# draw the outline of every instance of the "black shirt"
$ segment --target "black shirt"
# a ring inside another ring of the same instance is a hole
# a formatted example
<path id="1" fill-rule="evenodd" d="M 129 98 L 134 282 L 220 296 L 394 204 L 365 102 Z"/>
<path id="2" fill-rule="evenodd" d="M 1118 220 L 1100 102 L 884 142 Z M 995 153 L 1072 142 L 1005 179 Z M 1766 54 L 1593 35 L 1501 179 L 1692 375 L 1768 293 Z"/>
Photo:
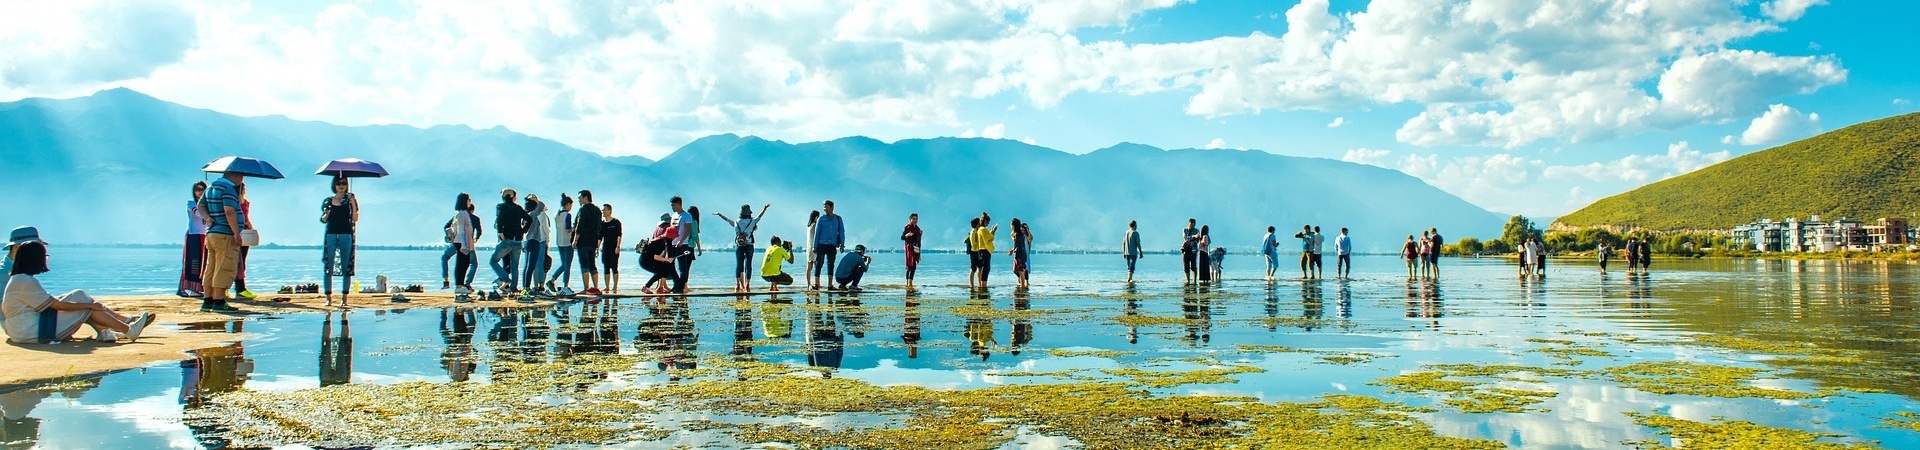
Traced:
<path id="1" fill-rule="evenodd" d="M 610 253 L 614 252 L 618 250 L 618 240 L 623 236 L 622 225 L 620 219 L 611 219 L 606 221 L 603 225 L 601 233 L 601 239 L 603 251 Z"/>
<path id="2" fill-rule="evenodd" d="M 603 218 L 600 208 L 591 203 L 583 203 L 576 221 L 576 236 L 577 242 L 588 244 L 597 243 L 601 238 L 601 233 L 603 226 Z"/>
<path id="3" fill-rule="evenodd" d="M 509 202 L 503 202 L 496 207 L 496 230 L 504 240 L 517 241 L 523 240 L 531 221 L 531 217 L 527 213 L 524 208 L 517 204 Z"/>
<path id="4" fill-rule="evenodd" d="M 354 199 L 350 196 L 345 200 L 336 205 L 333 201 L 334 197 L 330 196 L 323 200 L 323 213 L 326 220 L 325 234 L 354 234 L 355 226 L 352 216 L 352 210 Z"/>

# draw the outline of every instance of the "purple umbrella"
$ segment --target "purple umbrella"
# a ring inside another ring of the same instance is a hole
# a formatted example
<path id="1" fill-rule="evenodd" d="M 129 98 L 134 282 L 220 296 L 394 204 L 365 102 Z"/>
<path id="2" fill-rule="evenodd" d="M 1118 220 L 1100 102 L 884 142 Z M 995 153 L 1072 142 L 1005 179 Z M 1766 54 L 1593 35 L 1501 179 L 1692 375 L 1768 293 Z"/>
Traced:
<path id="1" fill-rule="evenodd" d="M 319 169 L 315 174 L 335 177 L 356 178 L 373 178 L 384 177 L 390 174 L 380 164 L 355 158 L 344 158 L 331 161 Z"/>

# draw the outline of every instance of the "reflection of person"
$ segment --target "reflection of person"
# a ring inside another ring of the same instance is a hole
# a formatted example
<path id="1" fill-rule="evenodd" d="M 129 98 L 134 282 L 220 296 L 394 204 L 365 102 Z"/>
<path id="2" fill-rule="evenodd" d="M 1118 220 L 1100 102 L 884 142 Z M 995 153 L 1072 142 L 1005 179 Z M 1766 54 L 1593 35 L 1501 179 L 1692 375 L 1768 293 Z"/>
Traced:
<path id="1" fill-rule="evenodd" d="M 46 247 L 34 227 L 20 227 L 12 231 L 7 247 L 9 259 L 13 260 L 0 308 L 5 317 L 3 326 L 10 342 L 21 343 L 47 343 L 68 340 L 84 325 L 90 325 L 96 332 L 97 340 L 111 342 L 123 336 L 136 341 L 144 329 L 155 317 L 150 312 L 131 320 L 94 301 L 85 291 L 76 290 L 56 297 L 48 293 L 36 277 L 48 271 Z"/>
<path id="2" fill-rule="evenodd" d="M 319 378 L 321 387 L 350 383 L 351 379 L 351 363 L 353 355 L 353 342 L 351 337 L 347 311 L 342 311 L 340 318 L 340 333 L 337 337 L 332 334 L 332 318 L 333 314 L 330 310 L 323 320 L 322 340 L 319 358 Z"/>
<path id="3" fill-rule="evenodd" d="M 733 305 L 734 313 L 734 340 L 731 354 L 736 357 L 736 361 L 752 361 L 753 346 L 752 342 L 754 338 L 751 302 L 747 295 L 743 294 L 736 298 Z"/>
<path id="4" fill-rule="evenodd" d="M 181 402 L 189 408 L 199 408 L 207 397 L 216 394 L 236 391 L 242 387 L 252 366 L 252 361 L 244 357 L 244 350 L 241 343 L 237 342 L 230 345 L 202 349 L 193 351 L 194 358 L 182 362 L 183 383 L 181 391 Z"/>
<path id="5" fill-rule="evenodd" d="M 856 245 L 853 252 L 849 253 L 839 262 L 833 274 L 834 280 L 840 290 L 860 290 L 859 282 L 870 267 L 872 258 L 865 255 L 865 245 Z"/>
<path id="6" fill-rule="evenodd" d="M 208 226 L 208 218 L 198 205 L 208 187 L 207 182 L 195 182 L 192 187 L 192 198 L 187 203 L 187 215 L 188 223 L 182 255 L 182 271 L 176 296 L 196 299 L 203 296 L 202 275 L 201 267 L 203 263 L 205 238 Z"/>
<path id="7" fill-rule="evenodd" d="M 1030 320 L 1021 315 L 1016 315 L 1010 320 L 1012 330 L 1009 354 L 1018 355 L 1024 347 L 1033 340 L 1033 326 Z M 1014 295 L 1012 306 L 1015 311 L 1027 311 L 1030 306 L 1030 298 L 1025 292 L 1019 292 Z"/>
<path id="8" fill-rule="evenodd" d="M 920 316 L 917 310 L 918 302 L 910 297 L 905 302 L 904 309 L 904 330 L 902 336 L 903 343 L 907 348 L 909 359 L 917 358 L 918 344 L 922 337 Z"/>
<path id="9" fill-rule="evenodd" d="M 33 388 L 15 390 L 0 395 L 0 415 L 4 415 L 4 425 L 0 427 L 0 441 L 9 448 L 33 448 L 38 443 L 41 419 L 30 416 L 34 408 L 43 400 L 58 392 L 67 400 L 77 399 L 87 391 L 99 386 L 100 377 L 88 377 L 69 383 L 61 383 L 62 389 L 52 390 Z M 60 442 L 55 438 L 54 443 Z"/>
<path id="10" fill-rule="evenodd" d="M 992 346 L 997 344 L 993 322 L 985 317 L 975 316 L 969 316 L 966 320 L 964 334 L 970 344 L 969 354 L 978 355 L 983 362 L 989 358 Z M 976 291 L 968 302 L 969 306 L 991 310 L 992 306 L 983 291 Z"/>
<path id="11" fill-rule="evenodd" d="M 832 308 L 821 308 L 808 311 L 808 333 L 807 338 L 808 364 L 817 367 L 840 368 L 844 355 L 844 334 L 837 327 L 835 315 Z"/>
<path id="12" fill-rule="evenodd" d="M 472 344 L 473 334 L 477 319 L 475 312 L 469 308 L 453 308 L 441 310 L 440 331 L 445 347 L 441 356 L 441 361 L 451 380 L 457 382 L 469 380 L 471 375 L 477 368 L 477 363 L 474 359 L 474 349 Z M 452 315 L 451 328 L 448 318 Z"/>

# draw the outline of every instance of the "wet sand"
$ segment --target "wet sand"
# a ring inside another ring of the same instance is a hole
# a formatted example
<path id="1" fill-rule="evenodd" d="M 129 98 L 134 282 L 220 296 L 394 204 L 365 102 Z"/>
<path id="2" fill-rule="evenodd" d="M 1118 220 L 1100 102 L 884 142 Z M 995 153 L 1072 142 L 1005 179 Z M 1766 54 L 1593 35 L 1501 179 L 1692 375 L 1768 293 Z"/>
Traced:
<path id="1" fill-rule="evenodd" d="M 147 329 L 138 342 L 105 343 L 92 340 L 93 328 L 83 326 L 75 338 L 87 338 L 56 344 L 0 344 L 0 360 L 7 361 L 8 370 L 0 371 L 0 386 L 11 386 L 42 381 L 57 380 L 102 372 L 143 367 L 160 362 L 186 359 L 189 351 L 228 344 L 243 338 L 246 334 L 232 332 L 228 322 L 267 315 L 342 310 L 339 306 L 327 307 L 323 296 L 316 294 L 263 294 L 253 301 L 235 300 L 230 303 L 242 311 L 238 313 L 208 313 L 198 311 L 200 301 L 170 296 L 100 296 L 95 299 L 128 317 L 151 311 L 158 315 L 157 324 Z M 350 296 L 352 309 L 400 309 L 420 307 L 444 307 L 454 305 L 452 293 L 407 293 L 408 303 L 391 303 L 388 295 Z M 475 301 L 468 305 L 492 307 L 534 307 L 553 304 L 552 299 L 530 303 L 504 301 Z"/>

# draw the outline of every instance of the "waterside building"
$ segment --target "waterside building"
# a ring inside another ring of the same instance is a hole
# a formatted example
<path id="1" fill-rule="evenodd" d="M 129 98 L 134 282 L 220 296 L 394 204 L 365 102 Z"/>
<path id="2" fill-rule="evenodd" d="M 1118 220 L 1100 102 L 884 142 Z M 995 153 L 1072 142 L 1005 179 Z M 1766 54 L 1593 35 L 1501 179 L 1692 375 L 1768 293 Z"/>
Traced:
<path id="1" fill-rule="evenodd" d="M 1838 250 L 1865 251 L 1884 251 L 1906 249 L 1913 241 L 1913 232 L 1904 218 L 1880 218 L 1871 225 L 1860 221 L 1843 218 L 1824 222 L 1816 215 L 1804 220 L 1792 217 L 1780 222 L 1766 219 L 1734 227 L 1728 233 L 1736 248 L 1747 248 L 1762 252 L 1830 252 Z"/>

